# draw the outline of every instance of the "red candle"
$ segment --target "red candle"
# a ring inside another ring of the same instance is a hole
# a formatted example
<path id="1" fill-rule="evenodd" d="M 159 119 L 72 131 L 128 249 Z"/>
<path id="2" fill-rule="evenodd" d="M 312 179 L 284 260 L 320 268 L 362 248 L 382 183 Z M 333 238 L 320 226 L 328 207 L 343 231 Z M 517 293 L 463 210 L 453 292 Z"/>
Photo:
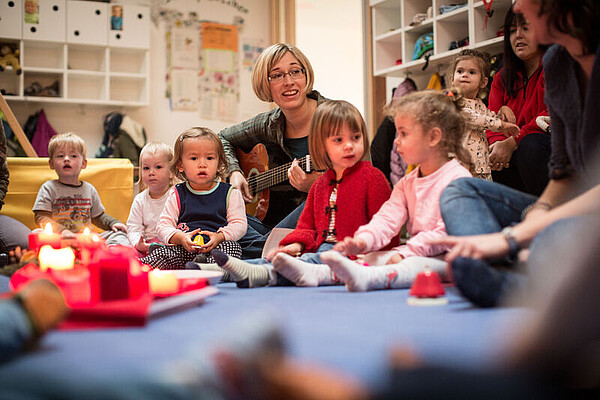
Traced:
<path id="1" fill-rule="evenodd" d="M 91 275 L 92 295 L 93 300 L 98 301 L 105 301 L 123 299 L 127 299 L 129 295 L 128 275 L 129 265 L 129 259 L 114 249 L 100 250 L 95 253 L 94 261 L 89 266 Z"/>
<path id="2" fill-rule="evenodd" d="M 75 243 L 80 252 L 80 260 L 82 265 L 87 266 L 89 265 L 93 256 L 96 251 L 105 247 L 105 240 L 95 233 L 91 233 L 89 228 L 87 226 L 82 233 L 76 235 Z"/>
<path id="3" fill-rule="evenodd" d="M 39 251 L 40 248 L 45 245 L 49 245 L 55 249 L 61 249 L 61 235 L 57 233 L 53 233 L 51 224 L 47 223 L 45 227 L 44 231 L 37 231 L 30 233 L 28 237 L 30 250 Z"/>

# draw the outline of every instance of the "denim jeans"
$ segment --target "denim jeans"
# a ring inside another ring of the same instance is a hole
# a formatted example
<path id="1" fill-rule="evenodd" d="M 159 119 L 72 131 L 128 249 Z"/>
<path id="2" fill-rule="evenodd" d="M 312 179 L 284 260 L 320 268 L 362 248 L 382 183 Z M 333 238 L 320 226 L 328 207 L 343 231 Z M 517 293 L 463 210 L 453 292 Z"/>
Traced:
<path id="1" fill-rule="evenodd" d="M 9 359 L 16 355 L 23 350 L 28 341 L 32 339 L 33 335 L 32 327 L 28 317 L 23 308 L 14 300 L 9 299 L 0 301 L 0 361 L 4 361 Z"/>
<path id="2" fill-rule="evenodd" d="M 28 247 L 28 236 L 31 231 L 29 228 L 20 222 L 12 218 L 5 215 L 0 215 L 0 252 L 7 252 L 18 246 L 24 249 Z"/>
<path id="3" fill-rule="evenodd" d="M 521 221 L 521 212 L 529 205 L 536 201 L 537 197 L 516 190 L 500 184 L 477 178 L 460 178 L 450 183 L 440 196 L 440 210 L 449 235 L 465 236 L 498 232 L 504 227 Z"/>
<path id="4" fill-rule="evenodd" d="M 263 224 L 260 220 L 253 216 L 247 214 L 248 225 L 247 232 L 238 242 L 242 247 L 242 259 L 247 260 L 256 259 L 261 257 L 263 248 L 272 228 L 269 227 Z M 277 228 L 289 228 L 294 229 L 304 208 L 305 202 L 303 202 L 293 211 L 275 226 Z"/>

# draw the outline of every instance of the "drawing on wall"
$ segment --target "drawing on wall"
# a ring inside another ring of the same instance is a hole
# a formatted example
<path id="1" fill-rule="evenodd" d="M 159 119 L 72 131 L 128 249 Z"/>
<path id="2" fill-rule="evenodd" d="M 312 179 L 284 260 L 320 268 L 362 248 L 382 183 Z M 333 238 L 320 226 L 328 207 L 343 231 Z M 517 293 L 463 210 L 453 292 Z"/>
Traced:
<path id="1" fill-rule="evenodd" d="M 242 47 L 242 67 L 249 72 L 252 72 L 253 67 L 258 57 L 264 49 L 264 41 L 259 39 L 246 39 Z"/>
<path id="2" fill-rule="evenodd" d="M 119 30 L 119 31 L 123 30 L 123 7 L 120 5 L 113 5 L 111 8 L 111 30 Z"/>
<path id="3" fill-rule="evenodd" d="M 198 110 L 199 103 L 198 94 L 198 76 L 200 72 L 199 49 L 199 34 L 197 28 L 185 27 L 181 26 L 174 26 L 169 33 L 170 38 L 169 43 L 169 65 L 170 74 L 168 83 L 172 110 L 187 111 L 194 111 Z"/>
<path id="4" fill-rule="evenodd" d="M 200 112 L 203 118 L 210 119 L 218 119 L 224 121 L 234 121 L 237 115 L 239 98 L 238 41 L 238 29 L 236 25 L 204 22 L 201 28 L 201 54 L 200 58 L 201 66 L 201 73 L 199 81 L 200 105 Z"/>

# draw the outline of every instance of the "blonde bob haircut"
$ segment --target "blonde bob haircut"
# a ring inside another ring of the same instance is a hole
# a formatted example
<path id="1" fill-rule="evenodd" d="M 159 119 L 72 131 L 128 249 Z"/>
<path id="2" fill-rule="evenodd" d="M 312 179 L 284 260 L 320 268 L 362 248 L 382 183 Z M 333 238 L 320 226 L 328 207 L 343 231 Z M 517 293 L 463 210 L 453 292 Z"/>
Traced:
<path id="1" fill-rule="evenodd" d="M 305 93 L 309 93 L 313 90 L 314 78 L 314 72 L 310 63 L 306 56 L 294 45 L 283 43 L 277 43 L 265 49 L 259 56 L 255 64 L 252 77 L 252 86 L 257 97 L 261 100 L 267 102 L 273 102 L 273 98 L 271 94 L 270 84 L 268 78 L 271 71 L 275 64 L 280 61 L 283 56 L 289 52 L 295 57 L 305 71 L 306 81 L 306 85 L 304 89 Z"/>
<path id="2" fill-rule="evenodd" d="M 179 171 L 179 166 L 182 162 L 183 150 L 183 145 L 185 140 L 196 139 L 205 139 L 211 141 L 216 145 L 218 161 L 217 172 L 217 178 L 223 179 L 227 176 L 228 165 L 224 149 L 221 141 L 217 135 L 213 131 L 208 128 L 202 127 L 193 127 L 180 134 L 176 140 L 174 147 L 174 155 L 170 167 L 173 174 L 179 179 L 183 181 L 187 181 L 184 173 Z"/>
<path id="3" fill-rule="evenodd" d="M 150 154 L 155 155 L 159 155 L 163 156 L 167 159 L 167 163 L 166 167 L 170 170 L 172 162 L 174 157 L 173 149 L 168 145 L 164 143 L 150 142 L 145 145 L 140 152 L 138 165 L 140 169 L 139 178 L 137 182 L 138 186 L 140 192 L 146 189 L 146 185 L 143 181 L 142 176 L 142 160 L 144 156 Z M 173 186 L 175 182 L 174 176 L 170 179 L 169 186 Z"/>
<path id="4" fill-rule="evenodd" d="M 85 143 L 83 139 L 78 135 L 71 132 L 66 133 L 58 134 L 52 137 L 49 142 L 48 147 L 49 158 L 52 158 L 54 154 L 59 148 L 63 148 L 72 149 L 76 151 L 81 154 L 83 159 L 85 160 L 87 156 L 87 152 Z"/>
<path id="5" fill-rule="evenodd" d="M 365 121 L 357 108 L 347 101 L 339 100 L 329 100 L 320 104 L 317 108 L 313 117 L 311 125 L 311 132 L 308 140 L 311 159 L 316 170 L 333 169 L 333 165 L 325 149 L 325 142 L 329 136 L 336 136 L 340 134 L 341 129 L 345 126 L 352 132 L 361 132 L 362 134 L 364 151 L 362 160 L 367 160 L 369 157 L 369 141 Z"/>

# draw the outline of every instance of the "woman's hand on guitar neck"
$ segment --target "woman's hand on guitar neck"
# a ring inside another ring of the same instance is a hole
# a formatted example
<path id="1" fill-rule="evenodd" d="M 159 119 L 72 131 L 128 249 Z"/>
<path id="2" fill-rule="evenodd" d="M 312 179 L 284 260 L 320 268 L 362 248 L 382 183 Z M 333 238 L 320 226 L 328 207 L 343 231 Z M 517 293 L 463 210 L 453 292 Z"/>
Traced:
<path id="1" fill-rule="evenodd" d="M 240 171 L 233 171 L 229 178 L 229 183 L 235 188 L 239 190 L 242 194 L 244 201 L 247 203 L 251 202 L 253 197 L 252 196 L 249 189 L 248 182 Z"/>
<path id="2" fill-rule="evenodd" d="M 294 159 L 291 166 L 288 170 L 288 177 L 291 185 L 299 191 L 307 193 L 310 189 L 312 185 L 321 174 L 315 171 L 312 173 L 307 173 L 300 167 L 297 159 Z"/>

